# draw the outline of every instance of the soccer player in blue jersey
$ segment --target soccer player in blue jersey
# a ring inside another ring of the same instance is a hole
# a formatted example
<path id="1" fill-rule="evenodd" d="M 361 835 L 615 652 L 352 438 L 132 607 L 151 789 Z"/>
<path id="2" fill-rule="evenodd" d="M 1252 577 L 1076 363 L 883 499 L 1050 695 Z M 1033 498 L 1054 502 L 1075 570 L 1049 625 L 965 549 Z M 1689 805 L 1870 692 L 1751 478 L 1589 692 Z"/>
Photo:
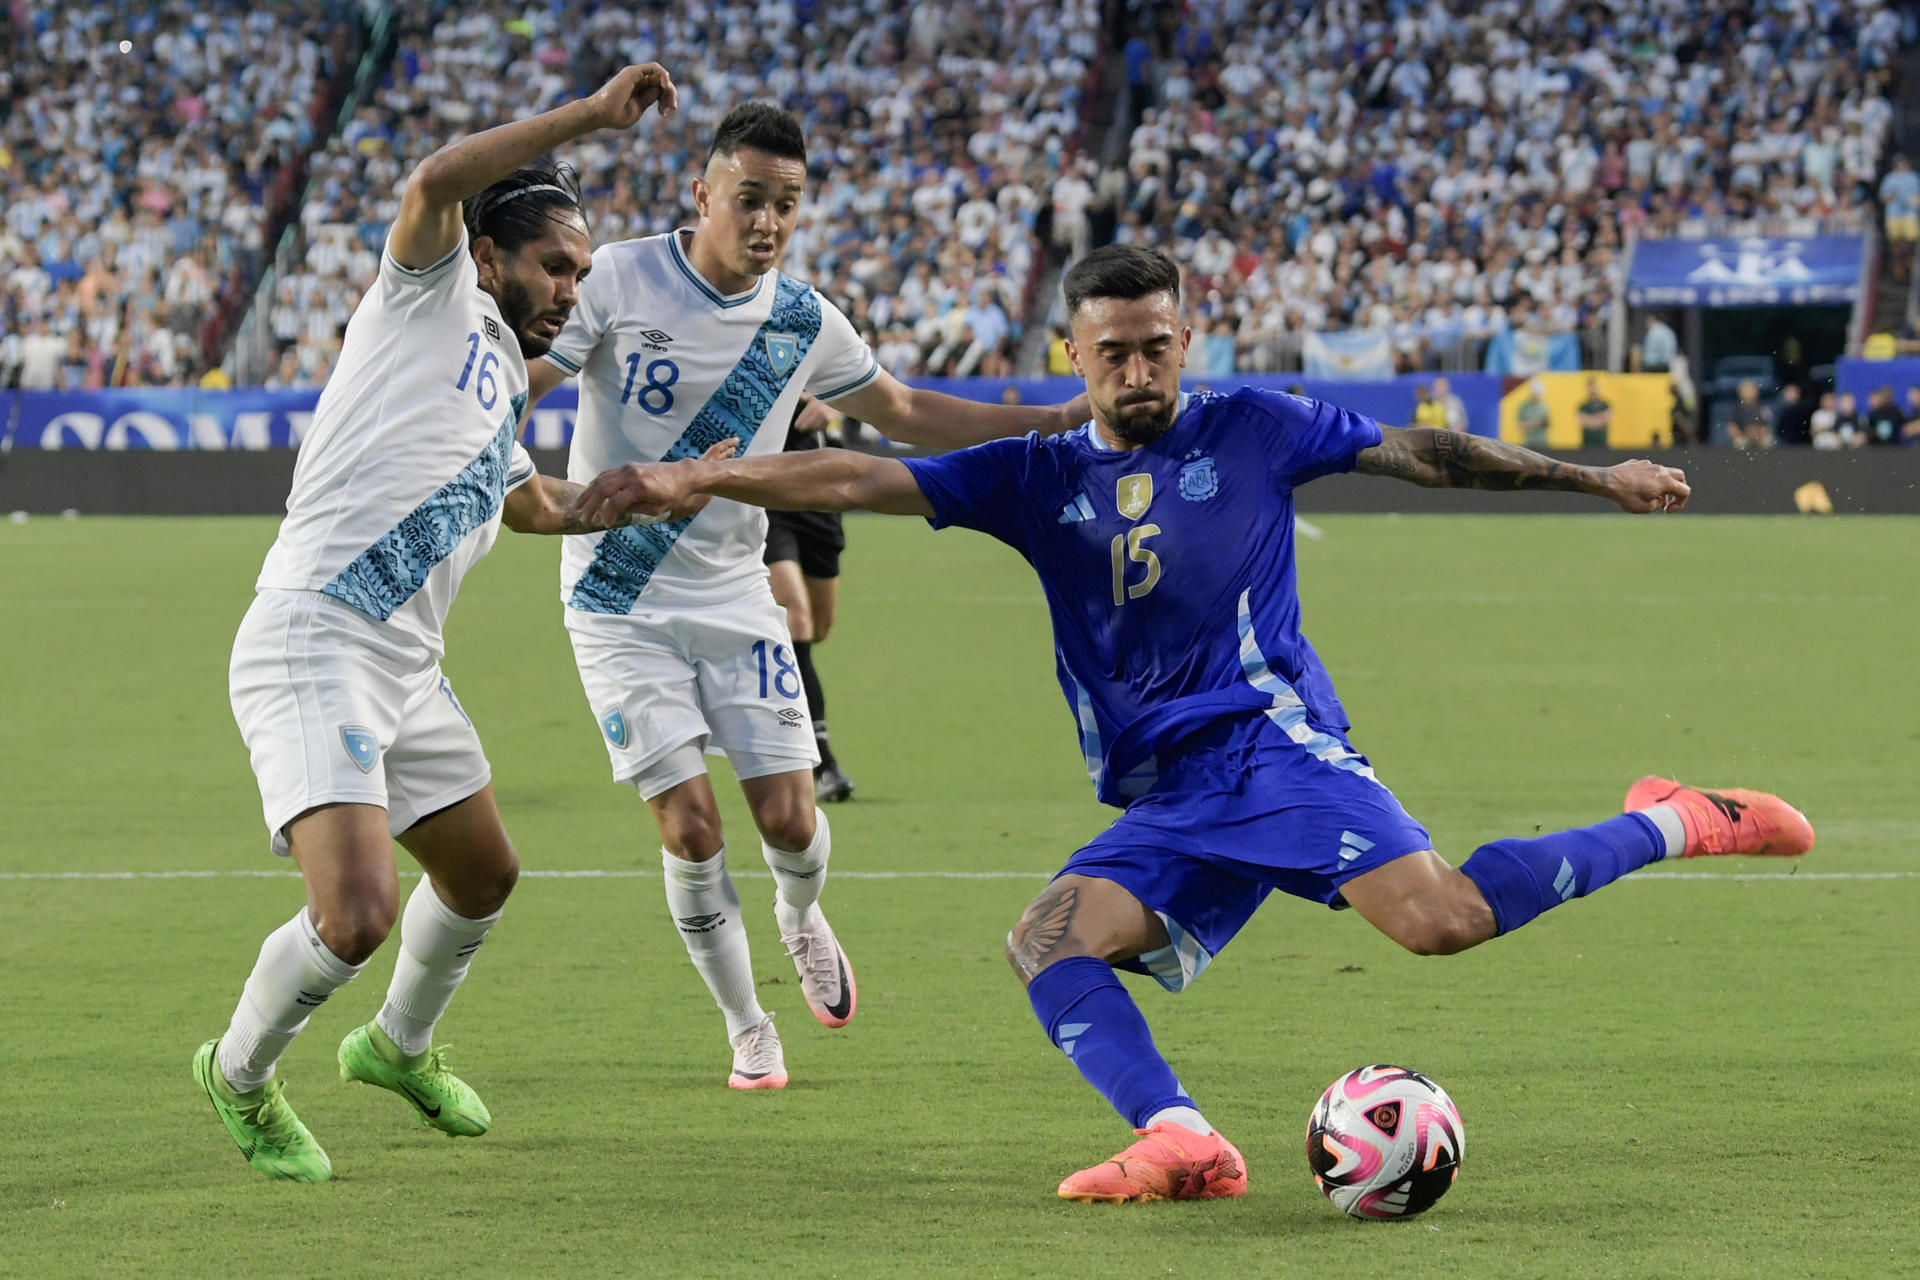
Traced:
<path id="1" fill-rule="evenodd" d="M 1223 395 L 1179 391 L 1190 333 L 1180 325 L 1176 264 L 1153 250 L 1116 245 L 1087 254 L 1064 278 L 1074 366 L 1085 377 L 1095 419 L 1068 435 L 997 441 L 926 460 L 875 459 L 843 452 L 624 468 L 601 477 L 577 501 L 588 516 L 664 510 L 702 493 L 784 509 L 869 509 L 982 530 L 1021 551 L 1039 575 L 1052 614 L 1059 676 L 1099 798 L 1126 812 L 1067 863 L 1011 930 L 1006 951 L 1048 1036 L 1136 1130 L 1135 1145 L 1061 1183 L 1062 1198 L 1107 1202 L 1240 1196 L 1247 1183 L 1241 1154 L 1211 1127 L 1161 1054 L 1115 967 L 1147 973 L 1175 992 L 1192 983 L 1273 889 L 1354 912 L 1416 954 L 1453 954 L 1512 930 L 1647 863 L 1671 856 L 1805 853 L 1814 839 L 1807 819 L 1776 797 L 1752 791 L 1707 792 L 1648 777 L 1629 789 L 1623 814 L 1583 829 L 1492 841 L 1452 867 L 1347 739 L 1348 721 L 1325 669 L 1300 631 L 1292 550 L 1292 490 L 1324 474 L 1350 470 L 1433 486 L 1571 490 L 1608 498 L 1630 513 L 1677 510 L 1690 495 L 1681 471 L 1638 459 L 1605 468 L 1574 466 L 1494 440 L 1433 428 L 1393 429 L 1327 403 L 1252 388 Z"/>

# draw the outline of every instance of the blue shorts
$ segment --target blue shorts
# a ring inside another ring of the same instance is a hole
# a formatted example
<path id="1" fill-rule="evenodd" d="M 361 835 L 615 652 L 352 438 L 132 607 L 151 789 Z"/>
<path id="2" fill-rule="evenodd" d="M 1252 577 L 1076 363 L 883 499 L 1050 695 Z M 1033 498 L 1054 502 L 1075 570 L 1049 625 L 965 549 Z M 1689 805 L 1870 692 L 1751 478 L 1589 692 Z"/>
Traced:
<path id="1" fill-rule="evenodd" d="M 1183 741 L 1178 756 L 1163 761 L 1156 788 L 1133 803 L 1113 825 L 1071 857 L 1061 871 L 1115 881 L 1163 919 L 1171 944 L 1121 966 L 1151 975 L 1171 991 L 1182 991 L 1240 930 L 1272 889 L 1341 909 L 1340 885 L 1409 853 L 1433 848 L 1432 839 L 1344 741 L 1320 734 L 1303 746 L 1262 713 L 1220 722 Z"/>

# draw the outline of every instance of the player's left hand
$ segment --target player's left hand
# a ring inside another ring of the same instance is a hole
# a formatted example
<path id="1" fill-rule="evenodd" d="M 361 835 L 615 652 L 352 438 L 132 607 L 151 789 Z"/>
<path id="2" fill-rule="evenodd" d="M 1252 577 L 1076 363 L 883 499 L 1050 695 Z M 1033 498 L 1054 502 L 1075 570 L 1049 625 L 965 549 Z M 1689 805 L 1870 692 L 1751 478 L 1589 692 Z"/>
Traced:
<path id="1" fill-rule="evenodd" d="M 1655 513 L 1677 511 L 1685 506 L 1691 491 L 1681 470 L 1642 459 L 1632 459 L 1607 468 L 1606 495 L 1625 511 L 1636 513 Z"/>
<path id="2" fill-rule="evenodd" d="M 826 430 L 833 420 L 832 411 L 816 397 L 808 396 L 793 422 L 791 430 L 806 433 L 817 433 Z"/>
<path id="3" fill-rule="evenodd" d="M 625 67 L 593 94 L 590 101 L 598 128 L 630 128 L 636 124 L 648 108 L 657 104 L 663 114 L 677 110 L 677 93 L 668 72 L 658 62 Z"/>

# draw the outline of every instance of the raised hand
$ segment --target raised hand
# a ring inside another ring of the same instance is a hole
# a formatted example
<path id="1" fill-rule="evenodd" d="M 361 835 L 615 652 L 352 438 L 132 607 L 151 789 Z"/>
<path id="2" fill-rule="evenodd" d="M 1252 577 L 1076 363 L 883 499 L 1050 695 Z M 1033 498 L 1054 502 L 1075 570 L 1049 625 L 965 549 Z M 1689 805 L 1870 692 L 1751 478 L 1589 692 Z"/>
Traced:
<path id="1" fill-rule="evenodd" d="M 1632 459 L 1607 468 L 1606 494 L 1624 510 L 1635 513 L 1653 513 L 1680 510 L 1686 503 L 1691 493 L 1682 471 L 1643 459 Z"/>
<path id="2" fill-rule="evenodd" d="M 623 129 L 633 127 L 649 107 L 657 104 L 663 114 L 677 109 L 677 93 L 668 72 L 657 63 L 626 66 L 589 99 L 597 127 Z"/>

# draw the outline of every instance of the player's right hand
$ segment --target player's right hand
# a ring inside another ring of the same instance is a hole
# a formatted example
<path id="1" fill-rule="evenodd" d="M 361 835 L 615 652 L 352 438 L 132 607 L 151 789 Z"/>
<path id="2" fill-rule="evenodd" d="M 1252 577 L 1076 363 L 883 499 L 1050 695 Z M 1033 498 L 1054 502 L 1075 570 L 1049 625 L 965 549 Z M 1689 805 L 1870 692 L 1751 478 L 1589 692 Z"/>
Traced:
<path id="1" fill-rule="evenodd" d="M 1657 513 L 1675 511 L 1685 506 L 1691 492 L 1682 471 L 1644 459 L 1632 459 L 1607 468 L 1606 494 L 1624 510 L 1635 513 Z"/>
<path id="2" fill-rule="evenodd" d="M 668 72 L 658 63 L 626 66 L 590 98 L 596 128 L 630 128 L 637 123 L 648 107 L 658 105 L 663 114 L 677 110 L 677 93 Z"/>

